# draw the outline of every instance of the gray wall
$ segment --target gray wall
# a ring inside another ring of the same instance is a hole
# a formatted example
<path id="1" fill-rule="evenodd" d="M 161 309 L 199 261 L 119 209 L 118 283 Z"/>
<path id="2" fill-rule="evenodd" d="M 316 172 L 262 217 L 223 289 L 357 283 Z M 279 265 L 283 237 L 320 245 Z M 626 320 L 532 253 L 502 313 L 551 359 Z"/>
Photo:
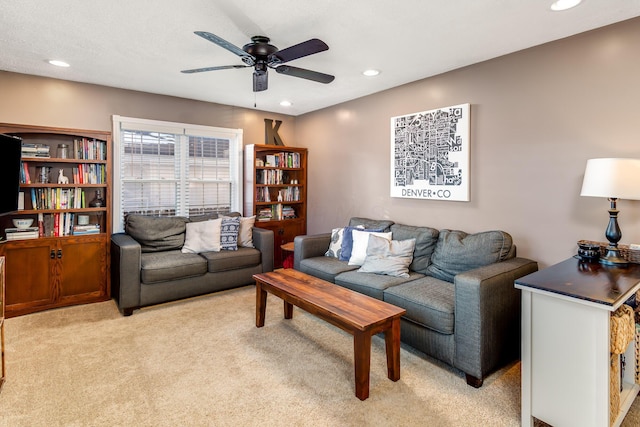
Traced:
<path id="1" fill-rule="evenodd" d="M 635 19 L 519 52 L 297 117 L 296 141 L 309 148 L 309 233 L 323 232 L 345 224 L 351 216 L 389 218 L 398 222 L 474 232 L 491 229 L 502 229 L 512 234 L 520 255 L 538 260 L 543 268 L 576 254 L 575 242 L 580 239 L 603 241 L 608 219 L 608 200 L 579 196 L 586 160 L 597 157 L 640 157 L 640 19 Z M 390 198 L 390 117 L 463 103 L 471 103 L 471 198 L 469 203 Z M 640 201 L 621 201 L 619 222 L 623 233 L 622 243 L 640 243 Z"/>
<path id="2" fill-rule="evenodd" d="M 296 145 L 294 141 L 295 123 L 294 117 L 255 110 L 127 90 L 0 71 L 0 122 L 111 131 L 112 127 L 111 116 L 115 115 L 192 124 L 243 129 L 244 144 L 264 144 L 265 118 L 284 121 L 278 133 L 287 145 Z"/>

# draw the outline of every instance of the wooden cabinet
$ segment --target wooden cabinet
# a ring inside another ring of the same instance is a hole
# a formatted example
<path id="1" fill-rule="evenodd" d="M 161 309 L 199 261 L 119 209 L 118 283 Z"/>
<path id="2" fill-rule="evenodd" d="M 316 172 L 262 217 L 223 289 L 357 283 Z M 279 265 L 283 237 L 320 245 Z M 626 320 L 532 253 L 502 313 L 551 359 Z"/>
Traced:
<path id="1" fill-rule="evenodd" d="M 24 209 L 2 217 L 0 223 L 5 239 L 0 246 L 0 254 L 6 258 L 6 316 L 11 317 L 56 307 L 106 300 L 110 298 L 109 255 L 109 240 L 111 233 L 111 204 L 109 200 L 111 176 L 111 136 L 109 132 L 19 125 L 0 124 L 0 132 L 21 137 L 23 145 L 23 164 L 20 188 L 24 201 Z M 12 219 L 33 219 L 29 238 L 20 238 L 22 232 L 16 231 Z"/>
<path id="2" fill-rule="evenodd" d="M 522 289 L 522 426 L 534 426 L 534 418 L 555 426 L 619 426 L 640 389 L 635 382 L 635 339 L 631 342 L 625 353 L 626 368 L 621 379 L 622 391 L 614 386 L 620 383 L 620 356 L 610 353 L 610 332 L 611 314 L 640 289 L 640 264 L 632 264 L 627 268 L 606 267 L 596 263 L 583 263 L 573 258 L 516 280 L 516 288 Z M 610 405 L 614 398 L 618 405 Z"/>
<path id="3" fill-rule="evenodd" d="M 245 216 L 256 215 L 256 227 L 274 230 L 274 268 L 282 267 L 283 261 L 287 254 L 282 251 L 281 246 L 286 243 L 292 242 L 295 236 L 306 234 L 307 214 L 307 148 L 254 144 L 245 146 L 245 197 L 244 212 Z"/>

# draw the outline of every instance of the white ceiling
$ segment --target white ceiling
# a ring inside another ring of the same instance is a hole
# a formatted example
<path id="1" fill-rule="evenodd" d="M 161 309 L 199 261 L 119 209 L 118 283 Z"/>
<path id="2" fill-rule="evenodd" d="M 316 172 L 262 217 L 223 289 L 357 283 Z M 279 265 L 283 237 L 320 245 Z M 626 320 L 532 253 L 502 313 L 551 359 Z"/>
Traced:
<path id="1" fill-rule="evenodd" d="M 120 0 L 98 1 L 76 0 L 2 0 L 0 11 L 0 70 L 57 78 L 251 108 L 293 115 L 298 115 L 530 47 L 631 18 L 640 16 L 640 0 L 585 0 L 576 8 L 563 12 L 550 12 L 551 0 L 176 0 Z M 315 37 L 330 45 L 328 51 L 292 61 L 287 64 L 335 75 L 335 81 L 326 85 L 269 71 L 269 90 L 253 94 L 252 89 L 252 67 L 183 75 L 179 70 L 211 66 L 243 64 L 238 56 L 193 34 L 195 30 L 211 32 L 241 48 L 253 35 L 266 35 L 279 50 Z M 71 68 L 57 68 L 46 63 L 50 59 L 61 59 L 70 63 Z M 369 67 L 382 70 L 378 77 L 365 77 L 360 73 Z M 287 108 L 278 105 L 284 98 L 294 104 Z"/>

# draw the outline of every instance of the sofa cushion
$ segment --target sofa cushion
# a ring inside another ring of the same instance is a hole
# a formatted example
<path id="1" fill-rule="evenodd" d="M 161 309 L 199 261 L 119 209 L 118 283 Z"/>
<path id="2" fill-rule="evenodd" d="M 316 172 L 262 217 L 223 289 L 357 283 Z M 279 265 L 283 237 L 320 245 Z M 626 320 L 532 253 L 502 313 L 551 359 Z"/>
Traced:
<path id="1" fill-rule="evenodd" d="M 369 237 L 365 260 L 358 272 L 382 274 L 399 277 L 409 277 L 409 266 L 412 262 L 415 243 L 415 239 L 399 240 L 388 240 L 372 233 Z"/>
<path id="2" fill-rule="evenodd" d="M 361 225 L 368 229 L 378 229 L 385 232 L 390 231 L 391 225 L 395 223 L 390 220 L 376 220 L 367 218 L 359 217 L 352 217 L 348 225 L 351 226 L 356 226 Z"/>
<path id="3" fill-rule="evenodd" d="M 222 219 L 216 219 L 212 220 L 196 222 L 190 222 L 186 224 L 186 235 L 184 244 L 181 250 L 184 253 L 198 253 L 212 251 L 219 251 L 221 247 L 221 225 Z"/>
<path id="4" fill-rule="evenodd" d="M 411 272 L 407 278 L 382 275 L 371 273 L 362 273 L 355 271 L 349 271 L 338 274 L 335 278 L 335 283 L 341 286 L 375 298 L 381 300 L 383 299 L 383 290 L 396 286 L 403 283 L 423 277 L 422 274 Z"/>
<path id="5" fill-rule="evenodd" d="M 413 259 L 409 267 L 410 270 L 425 274 L 427 273 L 427 268 L 430 264 L 432 255 L 436 246 L 438 239 L 439 231 L 433 228 L 427 227 L 406 225 L 394 223 L 391 227 L 393 240 L 404 240 L 414 238 L 416 241 L 413 255 Z"/>
<path id="6" fill-rule="evenodd" d="M 341 261 L 335 258 L 322 256 L 304 259 L 300 263 L 299 270 L 308 274 L 330 282 L 334 282 L 336 275 L 348 271 L 354 270 L 358 268 L 358 266 L 351 266 L 345 261 Z"/>
<path id="7" fill-rule="evenodd" d="M 234 251 L 237 250 L 238 235 L 240 226 L 240 217 L 223 217 L 222 220 L 220 232 L 220 250 L 230 250 Z"/>
<path id="8" fill-rule="evenodd" d="M 170 217 L 158 217 L 133 214 L 128 214 L 125 223 L 125 231 L 139 243 L 140 243 L 142 252 L 153 252 L 180 249 L 184 243 L 187 218 L 174 216 Z"/>
<path id="9" fill-rule="evenodd" d="M 392 232 L 375 232 L 371 231 L 354 229 L 352 230 L 353 244 L 351 254 L 348 263 L 350 265 L 354 265 L 361 266 L 364 262 L 367 255 L 367 249 L 370 236 L 374 235 L 390 241 L 392 236 Z"/>
<path id="10" fill-rule="evenodd" d="M 183 253 L 179 250 L 171 250 L 160 252 L 150 252 L 141 254 L 141 281 L 145 284 L 151 284 L 169 281 L 182 278 L 200 276 L 206 273 L 207 269 L 207 262 L 204 258 L 197 254 L 191 253 Z"/>
<path id="11" fill-rule="evenodd" d="M 239 247 L 234 251 L 206 252 L 199 254 L 207 261 L 207 271 L 211 273 L 226 271 L 256 266 L 261 263 L 261 254 L 259 250 L 252 248 Z"/>
<path id="12" fill-rule="evenodd" d="M 436 247 L 431 260 L 431 265 L 427 268 L 428 274 L 434 277 L 451 282 L 456 274 L 501 261 L 513 256 L 511 235 L 502 231 L 490 231 L 470 234 L 457 230 L 440 230 Z"/>
<path id="13" fill-rule="evenodd" d="M 425 277 L 420 279 L 389 288 L 384 291 L 384 301 L 408 310 L 404 317 L 412 321 L 428 328 L 444 334 L 454 334 L 455 285 L 432 277 Z"/>

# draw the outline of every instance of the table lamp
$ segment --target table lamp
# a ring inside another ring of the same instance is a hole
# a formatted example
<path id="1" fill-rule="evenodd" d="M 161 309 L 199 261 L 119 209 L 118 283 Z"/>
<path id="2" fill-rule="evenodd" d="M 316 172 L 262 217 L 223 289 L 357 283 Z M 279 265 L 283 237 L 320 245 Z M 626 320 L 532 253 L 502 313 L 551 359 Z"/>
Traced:
<path id="1" fill-rule="evenodd" d="M 617 245 L 622 236 L 617 220 L 618 212 L 616 205 L 617 198 L 623 199 L 640 200 L 640 159 L 620 158 L 599 158 L 597 159 L 588 159 L 581 192 L 581 196 L 606 197 L 610 200 L 609 221 L 605 235 L 609 242 L 605 256 L 600 258 L 600 263 L 604 265 L 621 267 L 625 267 L 629 264 L 621 255 Z"/>

